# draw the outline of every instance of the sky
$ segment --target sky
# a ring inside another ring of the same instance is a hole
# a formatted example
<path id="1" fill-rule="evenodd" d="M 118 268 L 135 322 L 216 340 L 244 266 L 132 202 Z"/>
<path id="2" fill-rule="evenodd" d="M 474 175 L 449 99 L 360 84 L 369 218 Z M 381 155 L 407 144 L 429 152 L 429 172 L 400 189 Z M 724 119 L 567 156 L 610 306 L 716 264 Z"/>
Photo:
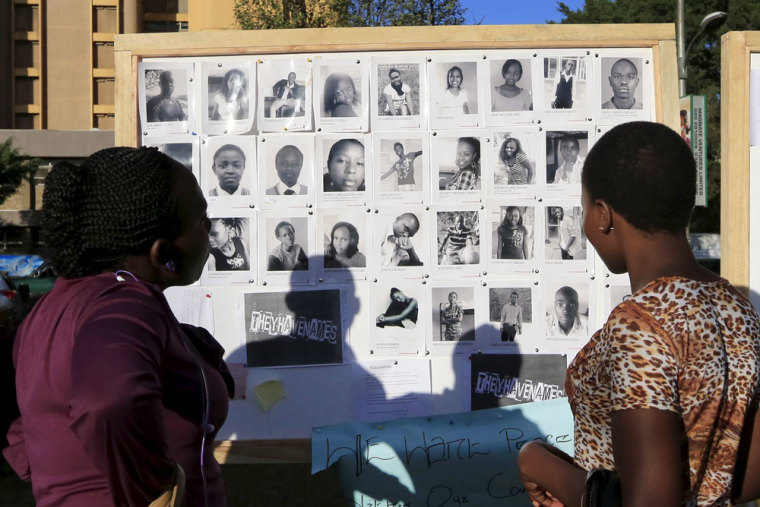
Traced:
<path id="1" fill-rule="evenodd" d="M 560 15 L 557 10 L 557 0 L 460 0 L 461 5 L 467 9 L 465 24 L 475 24 L 479 22 L 483 24 L 544 24 L 547 20 L 560 22 Z M 585 0 L 563 0 L 571 9 L 576 10 L 583 7 Z"/>

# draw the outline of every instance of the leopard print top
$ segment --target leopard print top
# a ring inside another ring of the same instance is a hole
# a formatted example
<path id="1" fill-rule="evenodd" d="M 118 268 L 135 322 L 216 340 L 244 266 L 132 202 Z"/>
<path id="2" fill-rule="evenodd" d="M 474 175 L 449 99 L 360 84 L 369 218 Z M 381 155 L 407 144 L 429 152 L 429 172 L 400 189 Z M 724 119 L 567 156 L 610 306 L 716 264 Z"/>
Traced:
<path id="1" fill-rule="evenodd" d="M 612 450 L 610 422 L 612 412 L 627 409 L 650 408 L 680 413 L 683 420 L 689 460 L 689 484 L 682 494 L 684 505 L 730 505 L 730 493 L 741 431 L 747 406 L 757 394 L 760 363 L 760 318 L 747 299 L 725 280 L 709 283 L 677 277 L 655 279 L 614 309 L 603 327 L 576 356 L 567 371 L 566 389 L 575 420 L 575 463 L 587 470 L 592 468 L 615 469 Z"/>

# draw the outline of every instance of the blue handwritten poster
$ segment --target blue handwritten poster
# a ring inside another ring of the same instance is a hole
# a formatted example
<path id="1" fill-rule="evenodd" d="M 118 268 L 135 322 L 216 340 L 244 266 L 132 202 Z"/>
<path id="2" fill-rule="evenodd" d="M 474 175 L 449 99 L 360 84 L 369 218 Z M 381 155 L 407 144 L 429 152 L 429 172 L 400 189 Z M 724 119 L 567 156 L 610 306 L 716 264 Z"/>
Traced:
<path id="1" fill-rule="evenodd" d="M 527 441 L 538 440 L 551 444 L 572 455 L 573 451 L 573 418 L 566 398 L 489 409 L 468 413 L 400 419 L 382 423 L 351 423 L 313 428 L 312 433 L 312 474 L 335 466 L 345 496 L 357 507 L 437 507 L 466 505 L 479 506 L 530 505 L 518 475 L 517 456 L 520 449 Z"/>

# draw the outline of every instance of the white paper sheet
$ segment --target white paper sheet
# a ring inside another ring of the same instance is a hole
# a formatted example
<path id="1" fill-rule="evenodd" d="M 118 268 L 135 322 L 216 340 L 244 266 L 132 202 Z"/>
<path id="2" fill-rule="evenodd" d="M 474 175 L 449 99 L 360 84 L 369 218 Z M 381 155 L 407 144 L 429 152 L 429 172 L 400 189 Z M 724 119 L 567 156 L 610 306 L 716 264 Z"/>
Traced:
<path id="1" fill-rule="evenodd" d="M 164 294 L 172 310 L 179 322 L 201 327 L 206 328 L 213 336 L 214 332 L 213 293 L 208 288 L 196 286 L 186 286 L 184 287 L 171 287 L 165 290 Z"/>
<path id="2" fill-rule="evenodd" d="M 354 404 L 354 420 L 370 422 L 406 417 L 410 417 L 430 414 L 432 406 L 430 364 L 427 359 L 398 359 L 394 360 L 380 360 L 356 362 L 353 366 Z"/>

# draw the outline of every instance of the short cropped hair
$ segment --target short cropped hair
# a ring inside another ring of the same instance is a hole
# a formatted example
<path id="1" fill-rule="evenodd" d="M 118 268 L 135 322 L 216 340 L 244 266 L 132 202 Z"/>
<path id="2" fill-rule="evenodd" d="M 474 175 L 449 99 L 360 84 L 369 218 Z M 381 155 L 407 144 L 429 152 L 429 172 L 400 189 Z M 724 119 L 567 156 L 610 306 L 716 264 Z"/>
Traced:
<path id="1" fill-rule="evenodd" d="M 685 229 L 689 222 L 696 195 L 696 166 L 691 150 L 677 133 L 663 125 L 650 122 L 629 122 L 613 128 L 597 141 L 587 156 L 582 174 L 582 184 L 591 199 L 603 199 L 618 213 L 636 228 L 649 233 L 660 231 L 676 233 Z"/>
<path id="2" fill-rule="evenodd" d="M 523 69 L 522 65 L 520 61 L 515 59 L 509 59 L 505 61 L 502 67 L 502 77 L 506 74 L 510 66 L 517 65 L 519 70 L 519 74 L 518 81 L 522 77 L 523 73 Z"/>
<path id="3" fill-rule="evenodd" d="M 286 145 L 281 148 L 277 151 L 275 158 L 275 166 L 279 166 L 282 159 L 288 152 L 294 152 L 298 157 L 300 161 L 299 164 L 303 164 L 304 155 L 299 148 L 293 145 Z"/>
<path id="4" fill-rule="evenodd" d="M 244 165 L 246 161 L 246 157 L 244 152 L 239 146 L 232 144 L 226 144 L 217 149 L 213 156 L 213 163 L 215 164 L 216 160 L 221 152 L 228 151 L 233 151 L 238 153 L 241 157 Z"/>

